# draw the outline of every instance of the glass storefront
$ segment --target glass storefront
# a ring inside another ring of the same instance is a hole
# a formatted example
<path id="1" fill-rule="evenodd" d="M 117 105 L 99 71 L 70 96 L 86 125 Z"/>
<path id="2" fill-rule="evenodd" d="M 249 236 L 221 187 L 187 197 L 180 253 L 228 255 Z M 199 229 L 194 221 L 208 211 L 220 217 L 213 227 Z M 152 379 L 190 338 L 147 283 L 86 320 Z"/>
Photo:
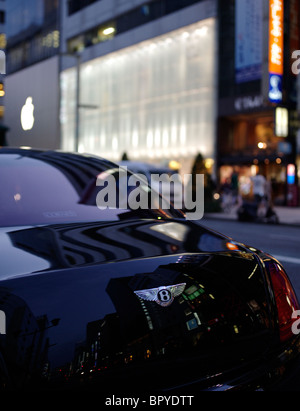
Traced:
<path id="1" fill-rule="evenodd" d="M 208 19 L 200 22 L 90 61 L 81 65 L 80 76 L 80 95 L 79 142 L 79 151 L 95 153 L 115 161 L 120 159 L 125 151 L 130 159 L 150 160 L 194 158 L 199 151 L 205 158 L 215 158 L 216 120 L 216 64 L 215 19 Z M 68 150 L 74 149 L 75 120 L 76 69 L 72 68 L 61 73 L 61 108 L 62 148 Z"/>
<path id="2" fill-rule="evenodd" d="M 220 151 L 223 156 L 238 157 L 245 157 L 263 159 L 273 156 L 282 154 L 286 154 L 285 147 L 287 139 L 283 137 L 279 137 L 275 136 L 274 126 L 274 115 L 273 111 L 266 111 L 265 113 L 241 114 L 225 118 L 221 120 L 220 141 Z"/>
<path id="3" fill-rule="evenodd" d="M 281 205 L 285 203 L 286 197 L 287 156 L 291 153 L 292 147 L 285 137 L 275 137 L 274 126 L 274 114 L 272 110 L 271 112 L 248 114 L 241 114 L 221 120 L 220 143 L 220 153 L 222 157 L 222 163 L 220 169 L 220 184 L 223 184 L 230 179 L 234 172 L 238 174 L 240 195 L 245 198 L 252 198 L 252 177 L 258 174 L 263 174 L 270 183 L 272 188 L 272 195 L 273 203 L 277 205 Z"/>

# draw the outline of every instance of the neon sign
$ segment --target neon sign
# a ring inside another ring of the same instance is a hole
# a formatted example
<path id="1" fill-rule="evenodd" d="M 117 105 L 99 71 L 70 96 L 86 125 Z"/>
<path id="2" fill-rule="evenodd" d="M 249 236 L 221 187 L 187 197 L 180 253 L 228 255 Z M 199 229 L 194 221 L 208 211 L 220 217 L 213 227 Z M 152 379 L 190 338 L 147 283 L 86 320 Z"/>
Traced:
<path id="1" fill-rule="evenodd" d="M 282 84 L 283 68 L 284 46 L 283 40 L 284 36 L 284 0 L 270 0 L 269 3 L 269 101 L 277 103 L 282 101 Z"/>

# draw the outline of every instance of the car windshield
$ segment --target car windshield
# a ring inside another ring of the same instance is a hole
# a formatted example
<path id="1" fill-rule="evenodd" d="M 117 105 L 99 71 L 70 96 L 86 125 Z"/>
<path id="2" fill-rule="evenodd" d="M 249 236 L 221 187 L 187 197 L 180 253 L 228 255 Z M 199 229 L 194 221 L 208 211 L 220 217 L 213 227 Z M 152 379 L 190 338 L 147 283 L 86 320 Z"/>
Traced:
<path id="1" fill-rule="evenodd" d="M 110 162 L 96 157 L 56 152 L 39 152 L 17 153 L 7 150 L 0 150 L 0 226 L 32 225 L 41 224 L 53 224 L 63 222 L 92 221 L 109 221 L 130 218 L 152 218 L 159 219 L 163 218 L 182 217 L 182 213 L 169 207 L 162 210 L 158 196 L 153 196 L 156 204 L 149 202 L 149 207 L 131 209 L 128 199 L 134 188 L 128 186 L 128 179 L 131 173 Z M 99 197 L 106 201 L 109 195 L 101 196 L 101 190 L 107 189 L 110 180 L 106 180 L 106 176 L 112 176 L 115 182 L 112 191 L 116 200 L 113 207 L 111 202 L 101 203 L 102 209 L 99 208 Z M 151 190 L 145 183 L 141 182 L 136 185 L 147 193 L 148 198 L 151 194 Z"/>

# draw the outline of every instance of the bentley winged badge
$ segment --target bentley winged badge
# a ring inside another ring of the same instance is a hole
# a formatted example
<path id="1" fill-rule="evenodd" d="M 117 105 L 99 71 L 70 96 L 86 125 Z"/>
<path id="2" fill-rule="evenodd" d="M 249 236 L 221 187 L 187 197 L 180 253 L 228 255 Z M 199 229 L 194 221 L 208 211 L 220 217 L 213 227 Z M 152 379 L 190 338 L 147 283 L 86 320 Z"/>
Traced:
<path id="1" fill-rule="evenodd" d="M 161 306 L 165 307 L 169 306 L 173 302 L 174 298 L 182 294 L 186 286 L 186 282 L 174 285 L 166 286 L 161 286 L 156 288 L 134 291 L 134 292 L 138 297 L 144 300 L 149 301 L 154 301 Z"/>

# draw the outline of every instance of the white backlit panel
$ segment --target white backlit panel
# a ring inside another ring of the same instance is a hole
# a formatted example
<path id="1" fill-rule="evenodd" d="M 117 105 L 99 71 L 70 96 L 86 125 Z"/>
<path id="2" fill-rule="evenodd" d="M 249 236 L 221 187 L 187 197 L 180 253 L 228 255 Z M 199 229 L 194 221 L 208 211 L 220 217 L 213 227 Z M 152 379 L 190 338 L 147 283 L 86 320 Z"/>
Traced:
<path id="1" fill-rule="evenodd" d="M 97 108 L 80 108 L 80 151 L 95 153 L 113 160 L 118 160 L 125 151 L 131 159 L 155 159 L 173 157 L 188 157 L 196 155 L 199 151 L 206 157 L 214 157 L 215 138 L 216 74 L 215 19 L 208 19 L 184 28 L 85 63 L 81 67 L 81 104 L 97 106 Z M 75 68 L 63 72 L 61 77 L 62 99 L 61 119 L 62 125 L 62 148 L 70 150 L 74 148 L 76 78 Z"/>

